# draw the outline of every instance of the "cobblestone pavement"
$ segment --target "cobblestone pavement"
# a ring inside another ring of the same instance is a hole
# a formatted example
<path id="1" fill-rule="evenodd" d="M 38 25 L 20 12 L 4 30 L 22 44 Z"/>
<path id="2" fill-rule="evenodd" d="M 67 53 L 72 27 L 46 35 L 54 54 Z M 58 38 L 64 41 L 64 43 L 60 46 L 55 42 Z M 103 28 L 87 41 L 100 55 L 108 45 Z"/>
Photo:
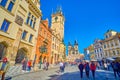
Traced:
<path id="1" fill-rule="evenodd" d="M 71 67 L 70 65 L 68 68 L 67 66 L 64 73 L 58 73 L 59 68 L 49 69 L 51 70 L 45 71 L 40 71 L 32 73 L 21 75 L 14 77 L 13 76 L 12 80 L 80 80 L 82 79 L 80 79 L 80 76 L 79 71 L 77 66 L 73 66 Z M 97 70 L 96 73 L 96 75 L 95 80 L 120 80 L 118 79 L 114 79 L 114 76 L 112 71 Z M 84 78 L 81 80 L 86 80 L 88 80 L 86 77 L 84 72 Z M 93 80 L 91 76 L 92 76 L 90 71 L 90 79 L 89 80 L 92 80 Z"/>
<path id="2" fill-rule="evenodd" d="M 57 72 L 59 68 L 52 68 L 54 69 L 50 69 L 47 71 L 43 70 L 36 72 L 29 73 L 27 74 L 23 74 L 12 78 L 12 80 L 51 80 L 52 77 L 58 76 Z"/>

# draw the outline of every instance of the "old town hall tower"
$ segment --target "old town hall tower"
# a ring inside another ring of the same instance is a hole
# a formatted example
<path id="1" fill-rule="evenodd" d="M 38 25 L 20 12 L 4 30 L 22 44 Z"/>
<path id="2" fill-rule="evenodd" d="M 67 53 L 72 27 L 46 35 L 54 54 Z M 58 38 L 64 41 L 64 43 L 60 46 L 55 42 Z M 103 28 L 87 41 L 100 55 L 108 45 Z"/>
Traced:
<path id="1" fill-rule="evenodd" d="M 52 21 L 51 28 L 52 30 L 56 32 L 54 34 L 59 36 L 61 41 L 64 39 L 64 18 L 61 7 L 58 7 L 56 13 L 54 14 L 52 14 L 52 19 L 51 23 Z"/>

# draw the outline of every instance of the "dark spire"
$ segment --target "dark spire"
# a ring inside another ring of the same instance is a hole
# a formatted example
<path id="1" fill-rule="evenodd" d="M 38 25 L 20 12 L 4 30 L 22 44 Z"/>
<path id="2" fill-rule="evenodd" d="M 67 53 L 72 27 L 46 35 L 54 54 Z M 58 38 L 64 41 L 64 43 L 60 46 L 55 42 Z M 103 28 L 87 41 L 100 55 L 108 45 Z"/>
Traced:
<path id="1" fill-rule="evenodd" d="M 78 45 L 77 41 L 75 39 L 74 45 Z"/>
<path id="2" fill-rule="evenodd" d="M 68 46 L 71 46 L 71 44 L 72 43 L 68 42 Z"/>

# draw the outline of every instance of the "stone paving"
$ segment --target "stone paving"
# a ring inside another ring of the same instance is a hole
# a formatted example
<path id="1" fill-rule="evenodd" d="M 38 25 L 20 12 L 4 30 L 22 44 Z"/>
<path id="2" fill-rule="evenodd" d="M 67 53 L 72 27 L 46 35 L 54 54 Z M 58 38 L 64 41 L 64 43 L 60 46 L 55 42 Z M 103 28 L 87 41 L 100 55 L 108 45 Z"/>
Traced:
<path id="1" fill-rule="evenodd" d="M 37 72 L 33 70 L 33 67 L 32 70 L 30 72 L 26 71 L 23 72 L 22 69 L 22 65 L 14 65 L 16 66 L 11 66 L 5 75 L 6 79 L 10 77 L 14 77 L 19 75 L 32 73 L 35 72 Z M 58 65 L 50 65 L 49 68 L 53 68 L 58 67 Z M 43 69 L 39 69 L 36 71 L 40 71 L 43 70 Z M 43 64 L 42 67 L 43 68 Z M 1 75 L 0 77 L 1 79 Z"/>
<path id="2" fill-rule="evenodd" d="M 21 75 L 17 76 L 12 78 L 12 80 L 88 80 L 86 77 L 84 72 L 84 78 L 82 79 L 80 79 L 80 76 L 79 71 L 77 66 L 69 66 L 67 67 L 66 68 L 64 73 L 58 73 L 59 68 L 57 68 L 49 69 L 48 71 L 44 71 L 44 70 L 32 73 Z M 120 80 L 118 78 L 116 79 L 114 77 L 114 75 L 112 71 L 98 70 L 97 69 L 96 74 L 95 80 L 116 80 Z M 93 80 L 91 73 L 90 71 L 90 79 L 89 80 Z"/>

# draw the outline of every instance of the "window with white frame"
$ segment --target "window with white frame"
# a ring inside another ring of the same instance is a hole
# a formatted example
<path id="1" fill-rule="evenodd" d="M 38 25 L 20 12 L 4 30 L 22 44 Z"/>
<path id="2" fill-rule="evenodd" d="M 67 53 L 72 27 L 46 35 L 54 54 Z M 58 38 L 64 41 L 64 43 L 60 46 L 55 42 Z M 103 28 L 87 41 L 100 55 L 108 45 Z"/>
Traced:
<path id="1" fill-rule="evenodd" d="M 11 0 L 8 6 L 7 10 L 11 12 L 15 3 L 15 0 Z"/>
<path id="2" fill-rule="evenodd" d="M 36 21 L 36 17 L 29 12 L 28 15 L 26 22 L 26 25 L 27 23 L 30 27 L 34 29 L 35 27 Z"/>
<path id="3" fill-rule="evenodd" d="M 22 35 L 22 39 L 25 40 L 27 35 L 27 31 L 24 31 Z"/>
<path id="4" fill-rule="evenodd" d="M 0 31 L 1 30 L 5 32 L 7 32 L 10 24 L 10 22 L 6 20 L 3 21 Z"/>
<path id="5" fill-rule="evenodd" d="M 32 42 L 33 36 L 31 33 L 29 37 L 29 42 Z"/>
<path id="6" fill-rule="evenodd" d="M 5 7 L 6 5 L 8 0 L 0 0 L 0 6 Z"/>

